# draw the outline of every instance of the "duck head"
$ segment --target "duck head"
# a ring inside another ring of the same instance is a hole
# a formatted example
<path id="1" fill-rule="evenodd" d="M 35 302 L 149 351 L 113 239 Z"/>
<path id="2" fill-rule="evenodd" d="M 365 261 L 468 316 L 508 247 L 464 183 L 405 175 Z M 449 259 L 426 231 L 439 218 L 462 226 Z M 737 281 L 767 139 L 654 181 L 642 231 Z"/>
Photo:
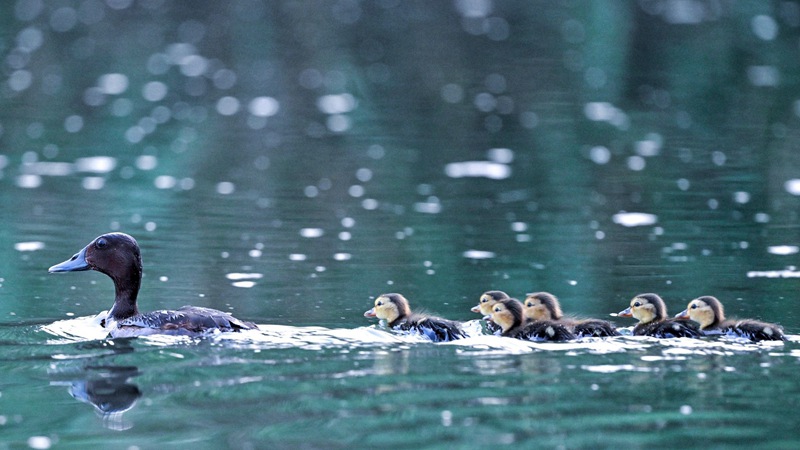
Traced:
<path id="1" fill-rule="evenodd" d="M 686 309 L 674 316 L 679 319 L 689 319 L 699 323 L 702 330 L 716 325 L 725 320 L 724 307 L 718 299 L 712 296 L 701 296 L 689 302 Z"/>
<path id="2" fill-rule="evenodd" d="M 376 317 L 381 320 L 385 320 L 390 327 L 397 321 L 410 315 L 410 309 L 408 301 L 403 295 L 394 293 L 383 294 L 375 298 L 374 307 L 364 313 L 364 317 Z"/>
<path id="3" fill-rule="evenodd" d="M 522 303 L 515 299 L 511 298 L 497 300 L 492 308 L 492 312 L 489 320 L 490 320 L 499 326 L 504 334 L 505 333 L 512 329 L 521 325 L 524 317 L 524 313 Z"/>
<path id="4" fill-rule="evenodd" d="M 648 293 L 638 295 L 631 300 L 629 307 L 617 314 L 620 317 L 632 317 L 638 319 L 640 323 L 648 323 L 654 321 L 661 321 L 667 319 L 666 305 L 658 294 Z"/>
<path id="5" fill-rule="evenodd" d="M 527 294 L 524 304 L 526 317 L 532 320 L 560 320 L 563 316 L 558 299 L 554 295 L 547 292 L 539 292 L 535 293 Z"/>
<path id="6" fill-rule="evenodd" d="M 134 238 L 124 233 L 108 233 L 98 237 L 69 259 L 63 262 L 50 267 L 48 271 L 54 273 L 93 270 L 106 274 L 113 280 L 116 293 L 114 306 L 109 315 L 117 321 L 137 314 L 136 300 L 140 286 L 142 273 L 142 261 L 139 247 Z"/>
<path id="7" fill-rule="evenodd" d="M 492 308 L 497 301 L 501 299 L 510 298 L 505 292 L 496 290 L 492 290 L 486 292 L 482 294 L 479 300 L 479 304 L 471 308 L 471 311 L 475 313 L 479 313 L 485 316 L 492 314 Z"/>

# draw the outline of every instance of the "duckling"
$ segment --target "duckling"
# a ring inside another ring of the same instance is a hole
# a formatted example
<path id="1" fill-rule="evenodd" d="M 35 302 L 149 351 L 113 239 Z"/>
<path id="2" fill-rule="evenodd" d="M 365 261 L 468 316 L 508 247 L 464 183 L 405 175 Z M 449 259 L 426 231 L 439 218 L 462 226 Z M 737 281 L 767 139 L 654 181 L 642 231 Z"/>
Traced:
<path id="1" fill-rule="evenodd" d="M 712 296 L 702 296 L 689 302 L 687 308 L 674 317 L 681 319 L 689 319 L 700 324 L 700 330 L 708 334 L 730 334 L 747 338 L 753 341 L 772 340 L 787 340 L 780 326 L 750 319 L 739 320 L 731 319 L 726 319 L 722 303 L 716 298 Z"/>
<path id="2" fill-rule="evenodd" d="M 631 300 L 629 307 L 617 314 L 620 317 L 634 317 L 640 321 L 633 329 L 633 335 L 643 335 L 661 338 L 688 337 L 696 338 L 702 335 L 697 325 L 691 322 L 668 319 L 665 302 L 657 294 L 647 293 L 638 295 Z"/>
<path id="3" fill-rule="evenodd" d="M 525 340 L 544 341 L 563 341 L 570 340 L 575 338 L 574 334 L 562 324 L 551 320 L 545 320 L 533 321 L 525 319 L 523 305 L 519 300 L 512 298 L 500 299 L 494 305 L 490 320 L 497 324 L 502 329 L 502 336 Z"/>
<path id="4" fill-rule="evenodd" d="M 490 316 L 494 305 L 499 299 L 510 298 L 505 292 L 497 290 L 491 290 L 483 293 L 480 298 L 478 305 L 471 308 L 471 311 L 475 313 L 480 313 L 484 317 Z M 500 328 L 494 323 L 490 321 L 486 321 L 486 327 L 489 332 L 494 334 L 500 331 Z"/>
<path id="5" fill-rule="evenodd" d="M 479 300 L 479 304 L 471 308 L 471 311 L 475 313 L 479 313 L 485 316 L 490 315 L 493 309 L 493 305 L 500 299 L 510 298 L 510 296 L 503 291 L 495 290 L 491 290 L 483 293 Z"/>
<path id="6" fill-rule="evenodd" d="M 422 314 L 412 313 L 408 301 L 403 295 L 397 293 L 381 294 L 375 299 L 374 307 L 364 313 L 364 317 L 375 317 L 385 321 L 390 328 L 407 331 L 413 331 L 426 336 L 435 342 L 449 341 L 468 337 L 457 322 Z"/>
<path id="7" fill-rule="evenodd" d="M 528 293 L 524 303 L 526 316 L 530 319 L 535 320 L 551 320 L 562 324 L 569 328 L 578 337 L 600 337 L 617 336 L 621 334 L 616 331 L 615 326 L 610 322 L 598 319 L 586 319 L 564 318 L 559 302 L 556 296 L 547 292 Z"/>

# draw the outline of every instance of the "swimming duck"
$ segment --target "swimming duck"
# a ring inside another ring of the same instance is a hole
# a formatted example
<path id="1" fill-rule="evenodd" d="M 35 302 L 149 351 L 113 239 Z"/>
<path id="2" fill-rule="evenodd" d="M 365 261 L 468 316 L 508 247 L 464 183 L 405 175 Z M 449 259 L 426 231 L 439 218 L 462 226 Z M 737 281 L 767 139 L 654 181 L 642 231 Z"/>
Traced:
<path id="1" fill-rule="evenodd" d="M 483 293 L 480 298 L 478 305 L 471 308 L 471 312 L 479 313 L 486 317 L 491 315 L 494 304 L 500 299 L 511 298 L 505 292 L 497 290 L 491 290 Z M 490 321 L 486 321 L 486 327 L 490 333 L 495 333 L 500 331 L 500 328 L 494 323 Z"/>
<path id="2" fill-rule="evenodd" d="M 633 331 L 633 335 L 643 335 L 661 338 L 684 337 L 698 337 L 702 335 L 697 325 L 692 322 L 669 319 L 664 301 L 657 294 L 647 293 L 638 295 L 631 300 L 629 307 L 617 314 L 620 317 L 633 317 L 639 320 Z"/>
<path id="3" fill-rule="evenodd" d="M 712 296 L 702 296 L 689 302 L 687 308 L 674 317 L 681 319 L 689 319 L 699 323 L 701 330 L 707 334 L 731 334 L 747 338 L 754 341 L 771 340 L 786 340 L 782 328 L 777 325 L 749 319 L 740 320 L 726 319 L 722 303 L 716 298 Z"/>
<path id="4" fill-rule="evenodd" d="M 566 318 L 564 317 L 557 297 L 547 292 L 538 292 L 536 293 L 527 294 L 524 304 L 526 317 L 533 320 L 549 320 L 556 321 L 565 325 L 578 337 L 599 337 L 616 336 L 620 335 L 616 330 L 614 325 L 607 321 L 596 319 L 584 319 Z"/>
<path id="5" fill-rule="evenodd" d="M 110 277 L 115 284 L 115 301 L 107 316 L 100 324 L 109 330 L 110 337 L 131 337 L 154 334 L 187 335 L 199 335 L 212 330 L 227 331 L 237 331 L 258 328 L 255 324 L 237 319 L 225 312 L 203 307 L 185 306 L 177 310 L 163 310 L 144 313 L 139 312 L 137 306 L 137 298 L 140 287 L 142 274 L 142 262 L 139 246 L 134 238 L 124 233 L 108 233 L 98 237 L 68 260 L 49 268 L 50 273 L 96 270 Z"/>
<path id="6" fill-rule="evenodd" d="M 522 303 L 518 300 L 513 298 L 498 299 L 493 308 L 490 320 L 497 324 L 502 329 L 502 336 L 525 340 L 542 341 L 564 341 L 576 338 L 574 334 L 564 325 L 552 320 L 540 320 L 538 321 L 526 320 Z"/>
<path id="7" fill-rule="evenodd" d="M 364 313 L 364 317 L 376 317 L 381 320 L 385 320 L 388 327 L 399 330 L 416 332 L 426 336 L 435 342 L 449 341 L 468 337 L 457 322 L 417 313 L 412 313 L 408 301 L 403 295 L 396 293 L 381 294 L 375 299 L 374 307 Z"/>

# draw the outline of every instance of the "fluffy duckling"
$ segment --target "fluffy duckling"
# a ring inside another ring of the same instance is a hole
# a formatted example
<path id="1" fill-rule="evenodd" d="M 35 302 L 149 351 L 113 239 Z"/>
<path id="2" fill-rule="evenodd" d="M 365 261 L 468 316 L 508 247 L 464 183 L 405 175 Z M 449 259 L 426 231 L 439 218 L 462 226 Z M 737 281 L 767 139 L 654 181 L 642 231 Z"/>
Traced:
<path id="1" fill-rule="evenodd" d="M 509 298 L 511 297 L 503 291 L 495 290 L 491 290 L 483 293 L 479 300 L 479 304 L 471 308 L 472 312 L 481 314 L 484 316 L 491 315 L 494 304 L 499 300 Z"/>
<path id="2" fill-rule="evenodd" d="M 479 313 L 484 317 L 490 316 L 492 313 L 494 304 L 501 299 L 511 298 L 505 292 L 497 290 L 491 290 L 483 293 L 480 298 L 478 305 L 471 308 L 471 311 L 475 313 Z M 486 321 L 486 327 L 489 332 L 493 334 L 501 330 L 494 322 Z"/>
<path id="3" fill-rule="evenodd" d="M 566 326 L 578 337 L 601 337 L 616 336 L 620 335 L 613 324 L 607 321 L 596 319 L 584 319 L 566 318 L 564 317 L 557 297 L 547 292 L 528 293 L 524 303 L 525 314 L 529 319 L 537 321 L 542 320 L 547 320 L 556 321 Z"/>
<path id="4" fill-rule="evenodd" d="M 747 338 L 753 341 L 772 340 L 787 340 L 781 327 L 777 325 L 749 319 L 740 320 L 726 319 L 722 303 L 716 298 L 712 296 L 702 296 L 689 302 L 687 308 L 674 317 L 681 319 L 689 319 L 700 324 L 700 329 L 707 334 L 730 334 Z"/>
<path id="5" fill-rule="evenodd" d="M 412 313 L 408 301 L 403 295 L 397 293 L 381 294 L 375 299 L 374 307 L 364 313 L 364 317 L 375 317 L 385 321 L 390 328 L 407 331 L 413 331 L 425 335 L 434 342 L 449 341 L 468 337 L 457 322 L 421 314 Z"/>
<path id="6" fill-rule="evenodd" d="M 638 319 L 639 323 L 633 329 L 633 335 L 643 335 L 661 338 L 684 337 L 698 337 L 702 335 L 697 325 L 692 322 L 669 319 L 664 301 L 657 294 L 647 293 L 638 295 L 631 300 L 629 307 L 617 314 L 621 317 L 632 317 Z"/>
<path id="7" fill-rule="evenodd" d="M 516 339 L 546 341 L 563 341 L 570 340 L 575 338 L 574 334 L 562 324 L 550 320 L 532 321 L 526 320 L 522 303 L 513 298 L 499 299 L 494 305 L 490 320 L 499 326 L 502 331 L 502 336 L 511 337 Z"/>

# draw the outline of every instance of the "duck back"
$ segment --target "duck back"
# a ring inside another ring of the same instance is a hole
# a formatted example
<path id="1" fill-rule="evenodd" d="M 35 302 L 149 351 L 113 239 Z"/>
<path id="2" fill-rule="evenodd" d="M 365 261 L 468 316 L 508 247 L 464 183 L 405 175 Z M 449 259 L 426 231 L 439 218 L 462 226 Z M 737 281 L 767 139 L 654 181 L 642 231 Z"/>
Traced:
<path id="1" fill-rule="evenodd" d="M 468 337 L 461 327 L 459 323 L 450 320 L 422 315 L 412 314 L 412 315 L 396 324 L 393 328 L 405 331 L 412 331 L 417 332 L 426 336 L 434 342 L 439 342 L 450 341 Z"/>
<path id="2" fill-rule="evenodd" d="M 505 336 L 523 340 L 536 341 L 552 341 L 557 342 L 575 339 L 575 335 L 564 324 L 557 321 L 545 320 L 540 321 L 533 321 L 525 323 L 518 327 L 508 331 Z"/>
<path id="3" fill-rule="evenodd" d="M 584 320 L 578 320 L 573 323 L 573 331 L 576 337 L 602 337 L 619 336 L 620 334 L 616 329 L 616 327 L 610 322 L 598 319 L 588 319 Z"/>
<path id="4" fill-rule="evenodd" d="M 785 341 L 786 338 L 781 327 L 770 323 L 747 319 L 748 320 L 732 320 L 724 322 L 720 325 L 720 330 L 724 333 L 747 338 L 753 341 L 776 340 Z"/>

